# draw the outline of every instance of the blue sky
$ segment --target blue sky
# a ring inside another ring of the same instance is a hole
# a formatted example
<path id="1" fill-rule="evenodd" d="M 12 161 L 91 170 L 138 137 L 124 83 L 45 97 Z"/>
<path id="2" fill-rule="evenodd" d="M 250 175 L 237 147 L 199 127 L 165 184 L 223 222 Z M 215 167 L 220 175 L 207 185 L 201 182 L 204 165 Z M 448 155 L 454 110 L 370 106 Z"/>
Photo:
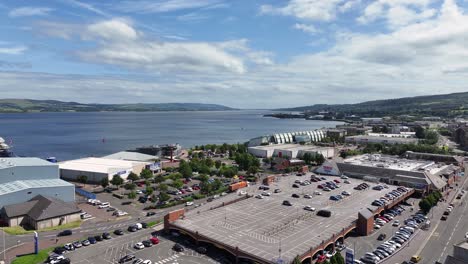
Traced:
<path id="1" fill-rule="evenodd" d="M 467 91 L 468 67 L 468 29 L 467 0 L 259 0 L 239 1 L 217 0 L 174 0 L 92 1 L 85 0 L 13 1 L 0 0 L 0 90 L 3 98 L 52 99 L 90 103 L 135 103 L 184 102 L 217 103 L 240 108 L 269 108 L 329 103 L 352 103 L 368 100 Z"/>

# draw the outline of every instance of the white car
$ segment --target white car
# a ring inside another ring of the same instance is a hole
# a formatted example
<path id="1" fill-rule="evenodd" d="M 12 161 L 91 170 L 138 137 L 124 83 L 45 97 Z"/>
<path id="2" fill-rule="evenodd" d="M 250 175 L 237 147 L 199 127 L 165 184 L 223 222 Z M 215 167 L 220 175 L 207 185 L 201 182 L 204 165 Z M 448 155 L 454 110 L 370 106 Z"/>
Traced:
<path id="1" fill-rule="evenodd" d="M 81 215 L 81 219 L 87 219 L 93 217 L 91 216 L 93 215 L 89 214 L 85 213 L 87 214 Z"/>
<path id="2" fill-rule="evenodd" d="M 392 225 L 393 226 L 397 227 L 398 226 L 400 225 L 399 220 L 395 220 Z"/>
<path id="3" fill-rule="evenodd" d="M 152 261 L 150 260 L 145 260 L 145 262 L 144 260 L 142 264 L 152 264 Z"/>
<path id="4" fill-rule="evenodd" d="M 318 191 L 314 191 L 314 193 L 312 194 L 317 195 L 322 195 L 322 193 Z"/>
<path id="5" fill-rule="evenodd" d="M 246 195 L 248 193 L 245 191 L 240 191 L 240 195 Z"/>
<path id="6" fill-rule="evenodd" d="M 465 235 L 465 238 L 468 239 L 468 231 Z"/>
<path id="7" fill-rule="evenodd" d="M 142 244 L 144 243 L 139 242 L 135 244 L 134 247 L 136 249 L 143 249 L 146 247 Z"/>
<path id="8" fill-rule="evenodd" d="M 116 215 L 119 216 L 123 216 L 128 215 L 128 213 L 123 211 L 118 211 Z"/>
<path id="9" fill-rule="evenodd" d="M 350 177 L 343 175 L 342 174 L 341 179 L 348 179 Z"/>
<path id="10" fill-rule="evenodd" d="M 271 196 L 271 192 L 262 192 L 261 195 L 264 196 Z"/>
<path id="11" fill-rule="evenodd" d="M 142 194 L 143 193 L 142 190 L 136 190 L 136 194 Z"/>
<path id="12" fill-rule="evenodd" d="M 186 201 L 186 206 L 192 206 L 194 203 L 195 202 L 189 201 L 187 203 Z"/>
<path id="13" fill-rule="evenodd" d="M 303 196 L 305 197 L 304 198 L 308 199 L 312 199 L 312 196 L 307 194 Z"/>
<path id="14" fill-rule="evenodd" d="M 105 203 L 101 203 L 98 207 L 100 209 L 106 208 L 110 207 L 110 203 L 108 202 L 103 202 Z"/>
<path id="15" fill-rule="evenodd" d="M 304 209 L 305 210 L 314 212 L 315 210 L 316 209 L 310 206 L 305 206 Z"/>
<path id="16" fill-rule="evenodd" d="M 257 194 L 255 197 L 255 198 L 260 199 L 264 199 L 264 196 L 260 195 L 262 194 Z"/>

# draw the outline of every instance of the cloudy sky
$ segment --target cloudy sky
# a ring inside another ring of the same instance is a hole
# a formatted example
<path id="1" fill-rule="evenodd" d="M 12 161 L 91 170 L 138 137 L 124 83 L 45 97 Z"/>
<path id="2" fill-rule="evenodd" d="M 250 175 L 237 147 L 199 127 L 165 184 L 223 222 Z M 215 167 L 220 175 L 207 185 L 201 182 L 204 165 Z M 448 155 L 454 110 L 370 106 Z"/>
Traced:
<path id="1" fill-rule="evenodd" d="M 468 0 L 241 0 L 146 0 L 96 1 L 82 0 L 14 1 L 0 0 L 0 98 L 52 99 L 90 103 L 133 103 L 184 102 L 217 103 L 240 108 L 270 108 L 309 105 L 319 103 L 353 103 L 367 100 L 468 91 Z"/>

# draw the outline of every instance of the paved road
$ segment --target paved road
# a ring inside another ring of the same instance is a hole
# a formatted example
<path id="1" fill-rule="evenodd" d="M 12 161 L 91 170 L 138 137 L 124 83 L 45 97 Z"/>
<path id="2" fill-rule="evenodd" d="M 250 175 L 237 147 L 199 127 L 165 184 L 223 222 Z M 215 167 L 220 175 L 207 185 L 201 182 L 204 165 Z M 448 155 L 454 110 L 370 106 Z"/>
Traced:
<path id="1" fill-rule="evenodd" d="M 441 221 L 439 225 L 430 238 L 420 254 L 424 259 L 437 261 L 444 263 L 448 254 L 452 254 L 453 250 L 453 245 L 463 241 L 465 235 L 468 230 L 468 223 L 467 219 L 468 213 L 468 196 L 466 193 L 461 200 L 454 199 L 455 207 L 454 209 L 446 221 Z"/>

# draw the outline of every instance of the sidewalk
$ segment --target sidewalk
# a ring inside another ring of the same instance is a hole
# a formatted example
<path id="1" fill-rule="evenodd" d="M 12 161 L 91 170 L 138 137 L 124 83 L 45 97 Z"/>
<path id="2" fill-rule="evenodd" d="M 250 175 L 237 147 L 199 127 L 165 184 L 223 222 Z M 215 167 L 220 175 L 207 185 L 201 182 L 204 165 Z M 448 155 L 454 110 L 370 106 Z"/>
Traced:
<path id="1" fill-rule="evenodd" d="M 39 250 L 46 249 L 46 248 L 55 247 L 68 243 L 82 239 L 82 236 L 78 235 L 62 237 L 58 237 L 58 242 L 56 237 L 48 238 L 44 238 L 39 240 Z M 9 264 L 18 255 L 22 255 L 34 252 L 34 243 L 32 240 L 31 242 L 27 242 L 20 245 L 12 248 L 6 252 L 6 263 Z"/>

